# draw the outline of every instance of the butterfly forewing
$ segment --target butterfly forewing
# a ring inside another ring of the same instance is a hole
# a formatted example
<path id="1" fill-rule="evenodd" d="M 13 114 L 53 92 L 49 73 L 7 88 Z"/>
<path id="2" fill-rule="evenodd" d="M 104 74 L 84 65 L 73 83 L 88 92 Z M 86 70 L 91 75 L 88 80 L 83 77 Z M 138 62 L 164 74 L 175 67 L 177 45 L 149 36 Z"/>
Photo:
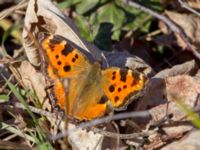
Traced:
<path id="1" fill-rule="evenodd" d="M 53 70 L 53 72 L 59 76 L 60 77 L 71 77 L 78 74 L 82 71 L 86 69 L 90 64 L 89 62 L 81 52 L 77 50 L 77 48 L 72 47 L 69 41 L 58 35 L 51 35 L 44 33 L 41 35 L 40 36 L 40 42 L 43 49 L 44 50 L 48 60 L 47 60 L 50 66 L 52 66 Z"/>

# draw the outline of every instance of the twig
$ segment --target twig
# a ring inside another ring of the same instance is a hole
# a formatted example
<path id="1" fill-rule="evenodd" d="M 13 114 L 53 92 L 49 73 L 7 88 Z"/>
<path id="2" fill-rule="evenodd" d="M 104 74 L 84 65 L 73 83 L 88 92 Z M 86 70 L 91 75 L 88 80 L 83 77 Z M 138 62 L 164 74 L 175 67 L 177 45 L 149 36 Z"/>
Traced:
<path id="1" fill-rule="evenodd" d="M 5 10 L 0 13 L 0 20 L 4 19 L 6 17 L 14 12 L 14 11 L 25 8 L 27 6 L 28 2 L 27 0 L 22 0 L 20 3 L 15 6 L 13 6 Z"/>
<path id="2" fill-rule="evenodd" d="M 35 107 L 28 105 L 30 106 L 28 106 L 31 111 L 35 113 L 39 114 L 53 118 L 58 118 L 58 117 L 55 113 L 51 113 L 41 109 Z M 16 107 L 22 109 L 26 109 L 25 106 L 20 103 L 18 103 L 18 102 L 14 104 L 15 106 Z"/>
<path id="3" fill-rule="evenodd" d="M 156 12 L 137 3 L 129 0 L 123 0 L 124 2 L 125 3 L 140 10 L 145 12 L 162 21 L 174 32 L 180 35 L 181 37 L 187 45 L 189 50 L 193 53 L 194 56 L 200 60 L 200 55 L 197 51 L 192 45 L 190 42 L 190 40 L 182 29 L 167 17 Z"/>
<path id="4" fill-rule="evenodd" d="M 103 123 L 107 123 L 113 120 L 117 120 L 130 118 L 139 117 L 148 117 L 150 115 L 148 111 L 137 111 L 139 112 L 135 112 L 123 113 L 117 114 L 113 116 L 108 116 L 101 118 L 93 120 L 89 122 L 85 122 L 80 124 L 74 129 L 66 131 L 62 133 L 59 133 L 51 138 L 53 140 L 57 140 L 65 136 L 68 136 L 69 134 L 74 132 L 78 130 L 76 129 L 82 128 L 80 129 L 85 129 L 89 127 L 95 126 Z M 115 139 L 117 136 L 119 135 L 115 135 Z"/>
<path id="5" fill-rule="evenodd" d="M 195 14 L 198 16 L 200 16 L 200 13 L 194 9 L 192 8 L 184 2 L 182 0 L 178 0 L 179 4 L 180 2 L 181 7 L 182 7 Z"/>
<path id="6" fill-rule="evenodd" d="M 113 121 L 111 122 L 113 126 L 116 130 L 117 138 L 116 137 L 115 148 L 116 150 L 119 149 L 120 141 L 120 137 L 119 136 L 120 134 L 119 127 L 116 122 Z"/>
<path id="7" fill-rule="evenodd" d="M 93 128 L 92 131 L 96 133 L 99 133 L 107 137 L 115 138 L 126 139 L 133 139 L 141 137 L 146 137 L 152 135 L 154 132 L 155 131 L 141 132 L 136 133 L 124 134 L 115 133 L 111 132 L 102 130 L 97 128 Z"/>

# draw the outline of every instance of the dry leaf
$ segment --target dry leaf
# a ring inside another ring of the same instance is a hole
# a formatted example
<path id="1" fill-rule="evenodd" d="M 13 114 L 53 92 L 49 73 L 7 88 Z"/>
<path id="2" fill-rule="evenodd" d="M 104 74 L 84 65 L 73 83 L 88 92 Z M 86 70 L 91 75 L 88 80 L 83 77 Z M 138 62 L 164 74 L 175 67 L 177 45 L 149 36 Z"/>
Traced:
<path id="1" fill-rule="evenodd" d="M 173 126 L 163 126 L 162 129 L 169 140 L 175 138 L 180 138 L 185 132 L 189 131 L 194 127 L 190 124 L 178 123 L 176 125 L 176 121 L 184 121 L 188 120 L 185 113 L 180 108 L 177 103 L 177 99 L 191 109 L 195 107 L 196 107 L 197 103 L 195 102 L 200 101 L 200 100 L 197 99 L 200 92 L 200 79 L 199 81 L 195 80 L 191 76 L 185 75 L 177 75 L 179 76 L 169 77 L 166 80 L 166 90 L 168 102 L 157 106 L 153 108 L 149 111 L 152 117 L 151 123 L 152 122 L 158 122 L 162 119 L 168 114 L 172 114 L 172 117 L 169 119 L 175 123 Z M 150 141 L 155 141 L 156 139 L 155 140 L 156 135 L 158 136 L 160 135 L 156 133 L 154 136 L 150 136 Z M 160 144 L 165 144 L 161 142 L 160 142 Z"/>
<path id="2" fill-rule="evenodd" d="M 45 78 L 42 74 L 42 73 L 37 72 L 33 66 L 27 61 L 23 61 L 18 69 L 18 71 L 22 79 L 22 81 L 27 89 L 30 89 L 35 92 L 37 96 L 40 101 L 41 105 L 42 103 L 44 107 L 43 108 L 48 110 L 51 111 L 51 106 L 49 102 L 49 101 L 46 100 L 46 91 L 45 89 L 47 85 Z"/>
<path id="3" fill-rule="evenodd" d="M 197 47 L 200 45 L 200 38 L 199 40 L 200 34 L 200 20 L 199 16 L 197 16 L 193 14 L 186 14 L 180 13 L 169 11 L 165 11 L 166 15 L 174 22 L 179 26 L 182 28 L 185 33 L 190 39 L 193 44 Z M 187 45 L 178 34 L 176 34 L 177 39 L 178 45 L 185 49 L 187 46 Z"/>
<path id="4" fill-rule="evenodd" d="M 186 75 L 178 75 L 180 76 L 171 77 L 167 78 L 166 81 L 166 85 L 167 97 L 169 101 L 176 101 L 176 99 L 180 100 L 180 102 L 182 102 L 187 105 L 193 108 L 197 101 L 198 96 L 200 92 L 200 81 L 196 80 L 190 76 Z"/>
<path id="5" fill-rule="evenodd" d="M 68 136 L 70 144 L 71 144 L 72 148 L 72 149 L 83 150 L 88 150 L 92 149 L 99 150 L 103 149 L 101 147 L 103 140 L 103 135 L 97 133 L 91 132 L 93 131 L 88 131 L 80 129 L 77 129 L 76 131 L 72 133 Z M 76 128 L 76 126 L 71 124 L 69 124 L 69 130 L 72 130 Z"/>
<path id="6" fill-rule="evenodd" d="M 167 77 L 174 76 L 182 74 L 187 74 L 194 75 L 197 71 L 198 68 L 194 60 L 192 60 L 185 63 L 178 65 L 175 66 L 169 69 L 166 69 L 158 73 L 150 79 L 147 89 L 144 96 L 140 101 L 137 107 L 137 110 L 145 110 L 154 106 L 156 106 L 167 102 L 165 98 L 165 83 L 164 79 Z"/>
<path id="7" fill-rule="evenodd" d="M 198 0 L 186 0 L 187 4 L 194 9 L 200 9 L 200 1 Z"/>
<path id="8" fill-rule="evenodd" d="M 168 102 L 157 106 L 151 109 L 150 112 L 153 121 L 158 121 L 165 117 L 167 113 L 169 114 L 173 114 L 173 116 L 171 119 L 174 121 L 178 121 L 182 120 L 185 116 L 184 112 L 179 108 L 176 101 L 178 100 L 183 103 L 185 104 L 192 109 L 196 104 L 198 96 L 198 95 L 200 92 L 200 86 L 199 81 L 193 80 L 195 79 L 190 76 L 186 75 L 177 75 L 179 76 L 169 77 L 166 80 L 166 90 L 167 98 Z"/>
<path id="9" fill-rule="evenodd" d="M 147 109 L 152 108 L 148 111 L 151 115 L 150 125 L 159 122 L 168 114 L 172 114 L 172 121 L 181 121 L 186 116 L 180 109 L 175 102 L 170 99 L 170 91 L 179 94 L 183 94 L 178 90 L 182 90 L 188 99 L 185 100 L 186 104 L 190 105 L 192 108 L 195 104 L 195 99 L 198 93 L 199 89 L 198 90 L 199 85 L 190 75 L 194 75 L 197 73 L 198 69 L 194 60 L 178 65 L 170 69 L 166 69 L 160 72 L 153 77 L 150 81 L 149 86 L 144 96 L 140 102 L 137 109 L 141 110 L 142 109 Z M 157 148 L 162 146 L 167 143 L 161 139 L 165 136 L 169 140 L 180 138 L 186 132 L 192 129 L 194 127 L 191 125 L 177 124 L 173 126 L 162 126 L 162 130 L 166 133 L 162 135 L 156 132 L 149 137 L 151 144 L 147 145 L 147 149 Z M 177 83 L 182 83 L 181 88 L 183 89 L 180 89 L 176 86 L 181 85 Z M 148 121 L 146 119 L 146 124 Z M 167 92 L 167 97 L 166 95 Z"/>

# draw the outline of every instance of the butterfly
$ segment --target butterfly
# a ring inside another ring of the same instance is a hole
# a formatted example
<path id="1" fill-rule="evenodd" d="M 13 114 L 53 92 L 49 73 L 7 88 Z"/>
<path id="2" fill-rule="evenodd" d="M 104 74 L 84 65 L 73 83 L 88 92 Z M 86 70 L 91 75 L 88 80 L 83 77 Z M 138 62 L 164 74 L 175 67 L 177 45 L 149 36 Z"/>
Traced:
<path id="1" fill-rule="evenodd" d="M 53 87 L 52 92 L 56 100 L 55 104 L 63 110 L 67 111 L 69 115 L 79 120 L 91 120 L 102 116 L 111 108 L 115 110 L 121 109 L 128 105 L 130 101 L 131 97 L 135 96 L 140 91 L 144 88 L 146 82 L 146 78 L 143 74 L 133 70 L 124 68 L 114 67 L 102 68 L 99 62 L 91 62 L 86 56 L 83 52 L 81 52 L 79 47 L 70 41 L 59 35 L 54 35 L 46 33 L 42 33 L 39 37 L 39 42 L 41 46 L 47 66 L 46 66 L 48 77 L 53 81 Z M 67 103 L 68 107 L 65 107 Z"/>

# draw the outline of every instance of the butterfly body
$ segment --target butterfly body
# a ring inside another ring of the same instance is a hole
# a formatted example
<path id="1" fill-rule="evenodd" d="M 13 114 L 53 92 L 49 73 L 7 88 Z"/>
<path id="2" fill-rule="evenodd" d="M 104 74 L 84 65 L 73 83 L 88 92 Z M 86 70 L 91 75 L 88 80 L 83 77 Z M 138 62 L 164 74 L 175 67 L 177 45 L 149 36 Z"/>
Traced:
<path id="1" fill-rule="evenodd" d="M 82 120 L 90 120 L 104 115 L 107 109 L 109 104 L 115 109 L 119 109 L 127 105 L 131 96 L 133 96 L 142 89 L 143 89 L 146 81 L 144 75 L 132 70 L 115 67 L 105 68 L 107 69 L 102 69 L 100 64 L 97 62 L 92 64 L 83 53 L 78 50 L 78 46 L 75 46 L 68 41 L 62 37 L 55 35 L 43 35 L 40 41 L 48 66 L 47 72 L 49 76 L 53 81 L 54 86 L 52 91 L 54 94 L 56 99 L 56 103 L 61 109 L 66 110 L 66 104 L 68 104 L 68 111 L 70 115 L 77 119 Z M 69 84 L 67 84 L 66 80 L 69 80 Z"/>

